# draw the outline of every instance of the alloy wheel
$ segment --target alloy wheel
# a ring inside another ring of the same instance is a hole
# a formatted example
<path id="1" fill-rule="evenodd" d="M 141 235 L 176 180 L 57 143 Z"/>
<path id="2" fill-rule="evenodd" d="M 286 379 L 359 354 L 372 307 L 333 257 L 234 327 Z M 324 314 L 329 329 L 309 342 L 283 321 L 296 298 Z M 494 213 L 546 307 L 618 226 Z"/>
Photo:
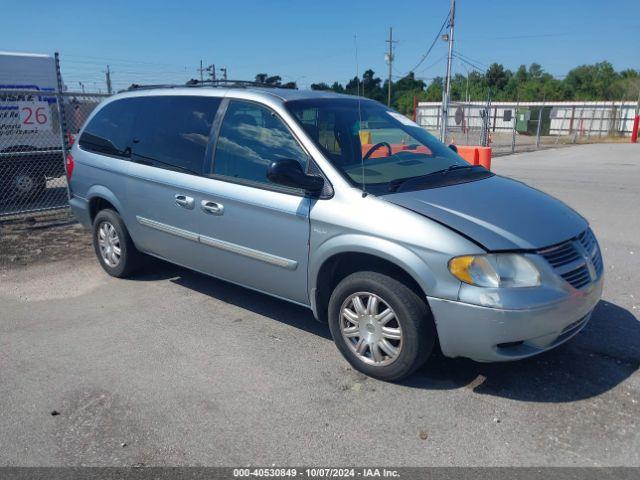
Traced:
<path id="1" fill-rule="evenodd" d="M 120 239 L 114 226 L 106 221 L 100 224 L 98 230 L 98 242 L 102 259 L 110 267 L 116 267 L 120 261 L 121 255 Z"/>
<path id="2" fill-rule="evenodd" d="M 389 365 L 397 359 L 402 348 L 402 330 L 394 310 L 378 295 L 368 292 L 358 292 L 351 295 L 343 302 L 340 312 L 340 330 L 350 349 L 360 360 L 368 364 L 379 366 Z"/>

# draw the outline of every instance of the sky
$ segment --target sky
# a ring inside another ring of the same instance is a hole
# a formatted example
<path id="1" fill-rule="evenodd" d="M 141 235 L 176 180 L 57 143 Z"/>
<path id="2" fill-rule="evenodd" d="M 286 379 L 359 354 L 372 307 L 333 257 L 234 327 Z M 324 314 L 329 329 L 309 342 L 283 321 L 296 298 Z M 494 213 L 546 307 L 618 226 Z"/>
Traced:
<path id="1" fill-rule="evenodd" d="M 389 71 L 384 58 L 390 26 L 394 29 L 395 48 L 394 77 L 398 78 L 414 68 L 428 49 L 448 13 L 450 0 L 343 0 L 289 1 L 283 0 L 167 1 L 151 0 L 63 1 L 59 3 L 24 0 L 20 2 L 6 2 L 1 9 L 0 50 L 40 53 L 60 52 L 63 77 L 70 90 L 79 90 L 79 81 L 89 90 L 104 90 L 104 71 L 109 63 L 115 88 L 124 88 L 133 83 L 170 83 L 198 77 L 199 62 L 227 68 L 229 78 L 250 80 L 258 73 L 278 74 L 286 81 L 295 81 L 304 88 L 315 82 L 344 82 L 369 68 L 385 79 Z M 466 74 L 467 69 L 484 69 L 494 61 L 514 70 L 521 64 L 540 63 L 546 71 L 560 78 L 577 65 L 607 60 L 618 70 L 629 68 L 640 69 L 640 0 L 457 0 L 454 50 L 467 61 L 455 59 L 452 72 Z M 444 75 L 446 64 L 446 42 L 438 40 L 430 54 L 415 70 L 416 76 L 427 80 Z"/>

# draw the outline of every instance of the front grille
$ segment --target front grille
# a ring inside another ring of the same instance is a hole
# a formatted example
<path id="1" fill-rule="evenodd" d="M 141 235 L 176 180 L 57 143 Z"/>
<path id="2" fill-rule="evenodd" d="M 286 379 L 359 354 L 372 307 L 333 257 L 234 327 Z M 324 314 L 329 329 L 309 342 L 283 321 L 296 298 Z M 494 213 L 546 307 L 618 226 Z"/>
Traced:
<path id="1" fill-rule="evenodd" d="M 584 288 L 601 275 L 603 270 L 603 263 L 600 250 L 596 239 L 591 229 L 587 229 L 576 238 L 550 248 L 538 252 L 545 258 L 558 274 L 576 289 Z"/>
<path id="2" fill-rule="evenodd" d="M 580 259 L 580 254 L 575 248 L 573 242 L 570 241 L 546 252 L 542 254 L 554 268 L 558 268 L 575 261 L 575 260 Z"/>
<path id="3" fill-rule="evenodd" d="M 591 260 L 596 271 L 596 276 L 599 277 L 603 270 L 603 263 L 601 253 L 596 239 L 591 229 L 589 228 L 578 237 L 578 239 L 584 248 L 588 256 Z"/>

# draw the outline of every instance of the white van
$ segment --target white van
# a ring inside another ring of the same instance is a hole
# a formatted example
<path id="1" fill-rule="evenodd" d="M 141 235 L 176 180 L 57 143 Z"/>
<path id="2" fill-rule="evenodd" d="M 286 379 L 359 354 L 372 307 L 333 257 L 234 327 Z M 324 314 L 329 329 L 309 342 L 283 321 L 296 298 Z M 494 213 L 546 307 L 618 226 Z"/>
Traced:
<path id="1" fill-rule="evenodd" d="M 58 177 L 64 174 L 58 104 L 54 93 L 57 89 L 55 62 L 53 56 L 41 54 L 0 52 L 0 201 L 20 197 L 31 197 L 45 189 L 47 178 Z"/>

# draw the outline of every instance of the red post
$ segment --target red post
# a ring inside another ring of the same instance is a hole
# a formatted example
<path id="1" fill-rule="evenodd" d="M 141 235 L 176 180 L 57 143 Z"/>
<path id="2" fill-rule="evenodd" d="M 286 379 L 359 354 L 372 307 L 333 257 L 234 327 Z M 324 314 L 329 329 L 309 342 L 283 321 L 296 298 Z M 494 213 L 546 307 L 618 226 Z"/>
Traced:
<path id="1" fill-rule="evenodd" d="M 636 115 L 634 119 L 633 128 L 631 137 L 631 141 L 632 143 L 636 143 L 638 139 L 638 135 L 640 120 L 640 115 Z"/>

